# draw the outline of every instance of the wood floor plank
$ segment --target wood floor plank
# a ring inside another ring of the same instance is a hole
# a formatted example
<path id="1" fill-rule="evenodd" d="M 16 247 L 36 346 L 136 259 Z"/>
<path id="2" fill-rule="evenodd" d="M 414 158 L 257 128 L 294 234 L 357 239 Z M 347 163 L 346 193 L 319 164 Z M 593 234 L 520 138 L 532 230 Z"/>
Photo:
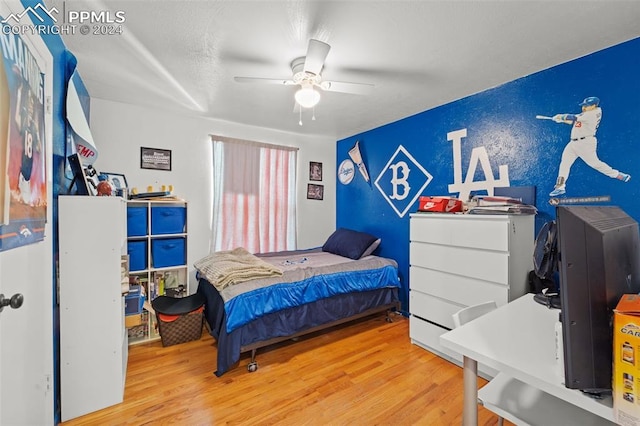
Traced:
<path id="1" fill-rule="evenodd" d="M 216 341 L 205 332 L 200 340 L 164 348 L 159 341 L 130 347 L 124 402 L 67 422 L 62 426 L 101 425 L 393 425 L 461 425 L 462 415 L 462 369 L 411 343 L 408 334 L 409 320 L 397 314 L 391 324 L 387 322 L 384 315 L 376 315 L 291 341 L 284 342 L 258 350 L 257 361 L 260 368 L 251 374 L 245 369 L 250 360 L 249 354 L 243 354 L 237 367 L 218 377 L 214 375 L 216 355 Z M 497 425 L 497 416 L 480 406 L 479 425 Z M 479 378 L 479 387 L 486 382 Z"/>

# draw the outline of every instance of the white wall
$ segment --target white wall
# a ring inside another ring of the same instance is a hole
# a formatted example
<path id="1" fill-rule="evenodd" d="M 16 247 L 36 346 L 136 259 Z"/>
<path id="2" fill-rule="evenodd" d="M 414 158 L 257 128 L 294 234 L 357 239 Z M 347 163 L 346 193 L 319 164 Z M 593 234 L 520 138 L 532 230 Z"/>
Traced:
<path id="1" fill-rule="evenodd" d="M 174 195 L 189 201 L 188 220 L 188 264 L 192 265 L 198 259 L 208 254 L 210 240 L 212 191 L 211 175 L 212 155 L 209 135 L 213 134 L 230 137 L 298 147 L 298 248 L 320 247 L 335 228 L 335 169 L 335 140 L 281 132 L 200 117 L 179 115 L 161 110 L 92 98 L 90 124 L 99 155 L 94 165 L 98 171 L 120 173 L 126 176 L 129 187 L 136 187 L 143 193 L 148 185 L 153 185 L 156 191 L 160 185 L 174 185 Z M 172 150 L 172 172 L 140 169 L 140 146 Z M 323 162 L 323 181 L 318 183 L 325 185 L 324 201 L 306 200 L 309 161 Z M 190 290 L 195 291 L 194 273 L 191 269 Z"/>

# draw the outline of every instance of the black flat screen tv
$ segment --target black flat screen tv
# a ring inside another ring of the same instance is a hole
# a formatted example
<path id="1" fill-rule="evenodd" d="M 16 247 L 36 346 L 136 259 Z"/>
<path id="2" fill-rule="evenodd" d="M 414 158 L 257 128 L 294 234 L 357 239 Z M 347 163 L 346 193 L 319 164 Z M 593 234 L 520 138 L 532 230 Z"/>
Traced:
<path id="1" fill-rule="evenodd" d="M 556 213 L 558 240 L 558 264 L 561 305 L 565 376 L 565 386 L 593 394 L 609 393 L 612 386 L 612 329 L 613 310 L 623 294 L 640 292 L 640 241 L 638 223 L 617 206 L 557 206 Z"/>

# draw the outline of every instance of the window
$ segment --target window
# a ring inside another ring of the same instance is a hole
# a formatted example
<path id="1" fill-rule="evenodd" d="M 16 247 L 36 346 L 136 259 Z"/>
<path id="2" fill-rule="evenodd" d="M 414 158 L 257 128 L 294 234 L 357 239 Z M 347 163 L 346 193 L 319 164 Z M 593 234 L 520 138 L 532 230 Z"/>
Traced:
<path id="1" fill-rule="evenodd" d="M 296 170 L 297 148 L 287 147 L 215 136 L 212 136 L 213 148 L 213 198 L 212 251 L 227 250 L 242 247 L 253 253 L 261 253 L 296 249 Z"/>

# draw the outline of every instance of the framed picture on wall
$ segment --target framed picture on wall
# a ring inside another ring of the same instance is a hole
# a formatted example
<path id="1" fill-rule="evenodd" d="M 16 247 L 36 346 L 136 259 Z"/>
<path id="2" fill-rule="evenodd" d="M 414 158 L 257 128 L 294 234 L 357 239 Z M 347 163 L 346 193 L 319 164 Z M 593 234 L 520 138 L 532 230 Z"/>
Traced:
<path id="1" fill-rule="evenodd" d="M 322 181 L 322 163 L 320 162 L 310 162 L 309 171 L 309 179 L 312 181 Z"/>
<path id="2" fill-rule="evenodd" d="M 172 160 L 171 156 L 172 154 L 171 150 L 161 149 L 155 148 L 141 147 L 141 160 L 140 167 L 143 169 L 149 169 L 171 171 L 172 169 Z"/>
<path id="3" fill-rule="evenodd" d="M 310 184 L 308 184 L 307 193 L 307 199 L 322 200 L 323 200 L 324 185 Z"/>

